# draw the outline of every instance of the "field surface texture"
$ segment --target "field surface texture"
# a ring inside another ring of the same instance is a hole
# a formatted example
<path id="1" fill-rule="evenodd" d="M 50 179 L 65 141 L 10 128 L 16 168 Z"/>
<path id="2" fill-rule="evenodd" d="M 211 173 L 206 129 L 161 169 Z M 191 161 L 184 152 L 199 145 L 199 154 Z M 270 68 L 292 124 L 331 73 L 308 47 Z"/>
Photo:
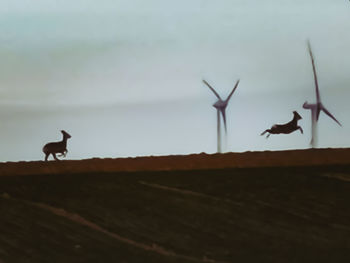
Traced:
<path id="1" fill-rule="evenodd" d="M 76 173 L 0 176 L 0 263 L 23 262 L 207 262 L 350 262 L 350 165 L 325 165 L 315 166 L 214 169 L 210 170 L 91 173 Z"/>

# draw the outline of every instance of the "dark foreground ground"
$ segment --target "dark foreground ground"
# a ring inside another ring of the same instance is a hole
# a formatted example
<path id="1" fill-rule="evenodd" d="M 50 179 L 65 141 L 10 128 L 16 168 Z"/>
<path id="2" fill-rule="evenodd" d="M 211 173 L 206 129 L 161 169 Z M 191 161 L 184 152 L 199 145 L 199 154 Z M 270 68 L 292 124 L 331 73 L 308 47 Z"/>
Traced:
<path id="1" fill-rule="evenodd" d="M 0 176 L 0 263 L 24 262 L 211 262 L 350 262 L 350 166 L 326 166 L 320 167 L 231 169 L 203 171 L 112 173 L 6 176 Z"/>

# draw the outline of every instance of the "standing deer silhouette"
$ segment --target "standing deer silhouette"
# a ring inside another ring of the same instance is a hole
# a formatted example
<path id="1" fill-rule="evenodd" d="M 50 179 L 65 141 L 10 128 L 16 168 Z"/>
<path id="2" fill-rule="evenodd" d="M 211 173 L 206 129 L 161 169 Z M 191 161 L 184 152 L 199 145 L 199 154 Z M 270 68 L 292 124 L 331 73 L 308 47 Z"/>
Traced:
<path id="1" fill-rule="evenodd" d="M 53 157 L 53 158 L 58 161 L 59 160 L 56 155 L 58 153 L 62 154 L 59 156 L 63 156 L 65 157 L 68 151 L 67 148 L 67 140 L 72 137 L 66 131 L 62 130 L 61 131 L 63 137 L 62 141 L 56 142 L 51 142 L 46 144 L 42 149 L 45 155 L 45 161 L 48 161 L 48 158 L 51 153 Z"/>

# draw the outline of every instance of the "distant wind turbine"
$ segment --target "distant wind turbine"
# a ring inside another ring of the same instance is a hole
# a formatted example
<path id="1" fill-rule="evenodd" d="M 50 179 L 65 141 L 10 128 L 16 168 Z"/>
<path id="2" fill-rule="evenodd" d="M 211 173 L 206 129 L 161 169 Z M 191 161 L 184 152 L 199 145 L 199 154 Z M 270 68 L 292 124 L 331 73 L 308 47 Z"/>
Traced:
<path id="1" fill-rule="evenodd" d="M 238 85 L 240 80 L 237 80 L 237 81 L 233 89 L 229 95 L 226 99 L 227 100 L 222 100 L 218 93 L 214 90 L 214 88 L 209 85 L 204 79 L 203 81 L 215 95 L 218 99 L 218 101 L 214 104 L 213 105 L 217 110 L 217 150 L 220 154 L 221 150 L 221 138 L 220 119 L 220 112 L 221 114 L 223 119 L 225 131 L 225 135 L 227 134 L 226 115 L 226 108 L 231 97 L 236 89 Z"/>
<path id="2" fill-rule="evenodd" d="M 317 146 L 317 123 L 319 119 L 320 112 L 322 111 L 331 118 L 338 124 L 341 126 L 341 124 L 324 106 L 321 101 L 318 83 L 315 65 L 314 57 L 311 48 L 310 42 L 308 40 L 308 49 L 311 59 L 314 77 L 315 86 L 316 94 L 316 103 L 312 104 L 308 103 L 307 101 L 303 104 L 303 108 L 311 111 L 312 127 L 312 137 L 310 143 L 310 144 L 313 148 Z"/>

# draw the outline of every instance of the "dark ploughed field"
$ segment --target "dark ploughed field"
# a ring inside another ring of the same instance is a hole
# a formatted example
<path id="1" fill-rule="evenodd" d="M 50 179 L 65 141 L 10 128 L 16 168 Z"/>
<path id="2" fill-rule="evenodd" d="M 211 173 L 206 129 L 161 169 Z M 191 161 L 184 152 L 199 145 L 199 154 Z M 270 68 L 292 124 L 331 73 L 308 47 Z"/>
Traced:
<path id="1" fill-rule="evenodd" d="M 179 156 L 107 160 L 94 159 L 81 161 L 0 163 L 0 263 L 23 262 L 210 262 L 350 262 L 350 149 L 325 149 L 317 150 L 211 155 Z"/>

